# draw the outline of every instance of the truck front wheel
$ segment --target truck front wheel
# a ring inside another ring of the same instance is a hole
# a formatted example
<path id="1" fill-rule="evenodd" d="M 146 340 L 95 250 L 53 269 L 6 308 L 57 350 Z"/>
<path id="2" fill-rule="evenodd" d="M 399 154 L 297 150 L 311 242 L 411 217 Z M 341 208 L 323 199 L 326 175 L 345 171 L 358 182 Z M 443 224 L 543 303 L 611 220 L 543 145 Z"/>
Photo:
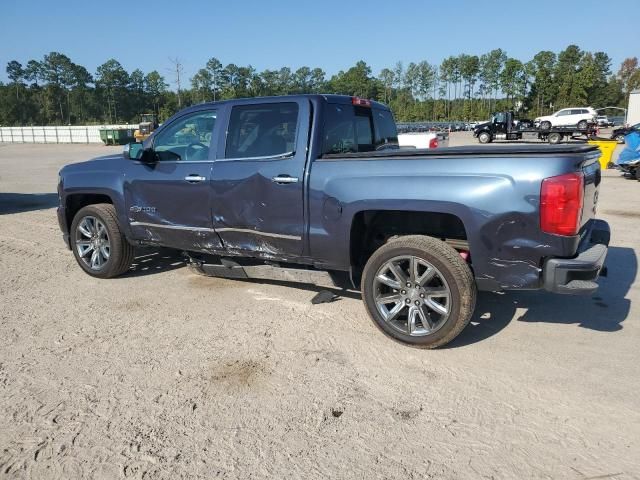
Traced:
<path id="1" fill-rule="evenodd" d="M 478 139 L 480 143 L 485 144 L 490 143 L 492 139 L 491 135 L 487 132 L 482 132 L 478 135 Z"/>
<path id="2" fill-rule="evenodd" d="M 122 233 L 117 222 L 115 208 L 110 204 L 95 204 L 84 207 L 78 211 L 74 218 L 71 226 L 70 235 L 72 250 L 79 265 L 89 275 L 100 278 L 112 278 L 129 270 L 134 258 L 134 248 L 126 239 Z"/>
<path id="3" fill-rule="evenodd" d="M 440 240 L 430 237 L 414 235 L 395 238 L 373 252 L 364 269 L 362 279 L 362 296 L 369 314 L 373 321 L 385 334 L 403 343 L 422 348 L 435 348 L 451 342 L 468 324 L 475 308 L 476 288 L 471 270 L 458 252 Z"/>

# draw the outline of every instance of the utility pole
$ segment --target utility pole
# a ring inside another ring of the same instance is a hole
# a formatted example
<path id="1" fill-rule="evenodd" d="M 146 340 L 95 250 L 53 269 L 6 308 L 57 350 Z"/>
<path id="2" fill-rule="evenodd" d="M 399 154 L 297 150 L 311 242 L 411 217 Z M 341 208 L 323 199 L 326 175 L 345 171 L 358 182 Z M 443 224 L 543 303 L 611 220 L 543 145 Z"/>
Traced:
<path id="1" fill-rule="evenodd" d="M 217 82 L 217 78 L 215 68 L 213 71 L 213 100 L 215 103 L 216 99 Z"/>
<path id="2" fill-rule="evenodd" d="M 183 70 L 183 66 L 180 62 L 180 59 L 177 57 L 173 58 L 169 58 L 169 60 L 173 65 L 172 71 L 175 75 L 175 82 L 177 89 L 178 108 L 181 109 L 181 93 L 180 95 L 181 87 L 181 82 L 180 77 Z"/>

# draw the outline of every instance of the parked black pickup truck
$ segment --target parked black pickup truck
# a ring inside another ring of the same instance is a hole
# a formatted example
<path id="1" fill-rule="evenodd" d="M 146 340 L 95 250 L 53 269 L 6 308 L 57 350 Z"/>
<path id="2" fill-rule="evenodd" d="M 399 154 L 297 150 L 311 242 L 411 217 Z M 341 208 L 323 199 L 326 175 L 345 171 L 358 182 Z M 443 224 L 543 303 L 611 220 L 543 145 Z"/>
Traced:
<path id="1" fill-rule="evenodd" d="M 125 273 L 133 262 L 135 245 L 158 245 L 185 251 L 194 269 L 206 274 L 240 278 L 278 274 L 285 279 L 309 279 L 328 271 L 332 278 L 347 277 L 354 287 L 359 287 L 370 317 L 385 334 L 414 346 L 437 347 L 451 341 L 465 328 L 475 308 L 476 290 L 543 289 L 559 293 L 592 293 L 605 259 L 609 237 L 609 225 L 594 218 L 601 178 L 596 147 L 578 145 L 497 147 L 483 146 L 423 150 L 398 148 L 395 122 L 387 106 L 371 101 L 336 95 L 300 95 L 296 96 L 235 100 L 197 105 L 172 116 L 142 144 L 130 144 L 124 153 L 66 166 L 60 171 L 58 219 L 66 242 L 83 270 L 94 277 L 107 278 Z"/>

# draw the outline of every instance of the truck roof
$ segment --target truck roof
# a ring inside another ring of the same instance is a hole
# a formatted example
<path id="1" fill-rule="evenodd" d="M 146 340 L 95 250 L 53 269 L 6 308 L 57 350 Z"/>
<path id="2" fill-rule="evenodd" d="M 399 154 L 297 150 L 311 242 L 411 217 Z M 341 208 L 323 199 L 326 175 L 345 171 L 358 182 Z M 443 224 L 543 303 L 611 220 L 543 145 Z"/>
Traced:
<path id="1" fill-rule="evenodd" d="M 196 109 L 205 106 L 224 105 L 222 104 L 233 103 L 242 104 L 262 101 L 264 100 L 275 101 L 279 100 L 284 101 L 289 101 L 299 99 L 314 99 L 323 100 L 328 103 L 337 104 L 352 104 L 352 98 L 360 98 L 355 96 L 334 94 L 293 94 L 291 95 L 253 97 L 239 98 L 210 102 L 206 102 L 188 107 L 184 110 L 191 109 Z M 369 100 L 372 107 L 373 107 L 385 110 L 389 110 L 388 106 L 382 103 L 373 100 Z"/>

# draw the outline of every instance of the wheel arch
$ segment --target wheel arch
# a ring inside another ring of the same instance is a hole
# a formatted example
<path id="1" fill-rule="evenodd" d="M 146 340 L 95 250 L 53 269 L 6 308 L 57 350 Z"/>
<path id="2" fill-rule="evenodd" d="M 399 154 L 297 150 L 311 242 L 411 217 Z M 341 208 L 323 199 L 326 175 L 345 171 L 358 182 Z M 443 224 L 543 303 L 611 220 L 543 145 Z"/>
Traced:
<path id="1" fill-rule="evenodd" d="M 104 193 L 86 192 L 75 192 L 66 195 L 64 203 L 67 232 L 70 231 L 72 222 L 78 211 L 86 206 L 96 204 L 105 203 L 115 205 L 113 199 L 110 195 Z"/>
<path id="2" fill-rule="evenodd" d="M 355 274 L 360 272 L 373 252 L 386 243 L 390 238 L 409 235 L 425 235 L 443 240 L 458 250 L 470 251 L 467 229 L 462 218 L 454 213 L 441 211 L 387 210 L 375 209 L 373 210 L 361 210 L 355 213 L 352 219 L 349 240 L 350 265 Z"/>

